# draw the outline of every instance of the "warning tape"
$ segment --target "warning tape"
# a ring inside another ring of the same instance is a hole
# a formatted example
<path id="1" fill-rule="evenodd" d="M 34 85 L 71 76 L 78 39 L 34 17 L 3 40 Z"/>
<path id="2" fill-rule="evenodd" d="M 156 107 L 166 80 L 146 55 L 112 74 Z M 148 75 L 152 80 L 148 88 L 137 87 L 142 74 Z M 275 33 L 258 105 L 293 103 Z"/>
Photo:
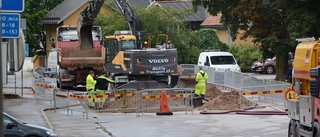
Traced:
<path id="1" fill-rule="evenodd" d="M 44 84 L 36 84 L 36 86 L 46 88 L 53 88 L 53 86 L 52 85 Z"/>
<path id="2" fill-rule="evenodd" d="M 124 94 L 108 94 L 106 95 L 94 95 L 88 96 L 88 99 L 101 98 L 110 98 L 119 97 L 123 97 Z M 130 93 L 126 94 L 126 96 L 131 97 L 135 95 L 135 93 Z"/>
<path id="3" fill-rule="evenodd" d="M 67 96 L 65 95 L 60 94 L 56 94 L 57 97 L 63 98 L 67 98 Z"/>
<path id="4" fill-rule="evenodd" d="M 271 94 L 284 93 L 288 91 L 286 90 L 269 90 L 267 91 L 257 91 L 249 92 L 251 91 L 247 92 L 242 92 L 242 95 L 254 95 L 267 94 Z"/>
<path id="5" fill-rule="evenodd" d="M 80 99 L 84 99 L 84 96 L 82 95 L 78 95 L 70 94 L 69 97 L 74 98 Z"/>
<path id="6" fill-rule="evenodd" d="M 153 98 L 160 99 L 161 97 L 161 95 L 154 95 L 152 96 L 144 96 L 141 98 L 146 99 L 155 99 Z M 176 98 L 183 97 L 183 94 L 170 94 L 172 95 L 167 95 L 167 98 Z"/>

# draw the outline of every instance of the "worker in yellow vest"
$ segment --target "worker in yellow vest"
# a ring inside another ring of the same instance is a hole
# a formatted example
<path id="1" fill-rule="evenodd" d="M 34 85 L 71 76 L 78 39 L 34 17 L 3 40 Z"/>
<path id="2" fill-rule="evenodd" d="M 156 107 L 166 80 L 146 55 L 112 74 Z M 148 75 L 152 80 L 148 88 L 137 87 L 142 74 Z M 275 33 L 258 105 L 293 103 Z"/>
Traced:
<path id="1" fill-rule="evenodd" d="M 105 91 L 107 91 L 109 83 L 113 83 L 115 82 L 111 79 L 109 79 L 106 73 L 106 72 L 103 71 L 99 77 L 98 76 L 97 82 L 95 86 L 96 92 L 97 90 L 97 95 L 103 96 L 101 98 L 97 98 L 98 105 L 98 109 L 100 110 L 103 109 L 104 104 L 106 100 L 105 93 Z"/>
<path id="2" fill-rule="evenodd" d="M 199 71 L 196 76 L 196 83 L 197 83 L 195 87 L 195 95 L 197 96 L 201 96 L 203 104 L 204 103 L 205 103 L 206 86 L 206 85 L 208 78 L 208 76 L 206 72 L 203 72 L 205 71 L 201 68 L 203 67 L 199 67 Z"/>
<path id="3" fill-rule="evenodd" d="M 86 91 L 88 92 L 88 96 L 92 96 L 95 95 L 95 90 L 94 92 L 96 81 L 94 78 L 95 74 L 94 71 L 89 71 L 89 73 L 87 77 L 86 78 Z M 95 108 L 95 103 L 94 98 L 90 98 L 90 100 L 88 97 L 88 103 L 89 107 Z"/>

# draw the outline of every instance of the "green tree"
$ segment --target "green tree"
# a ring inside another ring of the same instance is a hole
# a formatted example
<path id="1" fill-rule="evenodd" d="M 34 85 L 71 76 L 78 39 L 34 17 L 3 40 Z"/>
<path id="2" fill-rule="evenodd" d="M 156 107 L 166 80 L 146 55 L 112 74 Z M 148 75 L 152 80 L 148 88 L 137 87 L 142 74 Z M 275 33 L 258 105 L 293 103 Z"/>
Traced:
<path id="1" fill-rule="evenodd" d="M 216 49 L 227 50 L 227 46 L 219 41 L 215 33 L 212 29 L 201 30 L 192 32 L 191 30 L 185 27 L 184 17 L 191 13 L 193 9 L 188 9 L 185 11 L 178 11 L 173 9 L 169 7 L 151 7 L 147 9 L 139 7 L 133 6 L 134 9 L 138 15 L 142 22 L 143 40 L 147 40 L 149 35 L 152 40 L 151 42 L 153 46 L 156 45 L 156 39 L 159 34 L 167 34 L 169 38 L 173 43 L 178 50 L 178 62 L 181 64 L 192 64 L 196 63 L 200 52 L 207 49 Z M 115 30 L 129 30 L 128 25 L 124 18 L 117 10 L 117 9 L 113 2 L 109 2 L 104 5 L 105 8 L 112 9 L 114 11 L 107 14 L 99 14 L 95 20 L 95 24 L 101 26 L 103 35 L 112 35 Z"/>
<path id="2" fill-rule="evenodd" d="M 41 42 L 44 47 L 41 52 L 37 53 L 38 54 L 43 54 L 45 55 L 46 53 L 44 49 L 46 49 L 45 44 L 46 46 L 45 31 L 45 27 L 41 22 L 41 20 L 45 17 L 47 13 L 61 3 L 64 0 L 26 0 L 25 3 L 25 9 L 23 13 L 22 14 L 22 18 L 25 18 L 27 23 L 27 27 L 26 42 L 27 43 L 29 44 L 31 51 L 35 51 L 35 49 L 40 49 L 40 44 Z M 32 56 L 36 54 L 35 52 L 30 52 L 30 56 Z"/>
<path id="3" fill-rule="evenodd" d="M 240 67 L 242 72 L 250 72 L 251 70 L 251 66 L 254 61 L 258 61 L 262 60 L 262 55 L 260 50 L 258 48 L 260 47 L 248 45 L 235 45 L 230 48 L 229 52 L 233 54 L 237 61 Z"/>
<path id="4" fill-rule="evenodd" d="M 277 73 L 276 80 L 284 80 L 288 69 L 287 59 L 288 59 L 287 53 L 290 51 L 294 51 L 296 44 L 295 39 L 301 37 L 312 36 L 319 37 L 320 28 L 316 26 L 316 22 L 320 17 L 319 15 L 320 11 L 313 9 L 318 9 L 320 2 L 316 0 L 309 0 L 305 1 L 297 0 L 252 0 L 232 1 L 210 0 L 206 1 L 200 0 L 193 0 L 193 5 L 201 5 L 208 9 L 211 15 L 215 15 L 220 12 L 222 13 L 222 23 L 226 26 L 230 27 L 231 36 L 235 39 L 238 34 L 238 30 L 244 30 L 244 34 L 242 40 L 249 36 L 254 36 L 254 42 L 261 44 L 260 50 L 261 48 L 265 56 L 270 56 L 270 52 L 273 52 L 277 57 Z"/>

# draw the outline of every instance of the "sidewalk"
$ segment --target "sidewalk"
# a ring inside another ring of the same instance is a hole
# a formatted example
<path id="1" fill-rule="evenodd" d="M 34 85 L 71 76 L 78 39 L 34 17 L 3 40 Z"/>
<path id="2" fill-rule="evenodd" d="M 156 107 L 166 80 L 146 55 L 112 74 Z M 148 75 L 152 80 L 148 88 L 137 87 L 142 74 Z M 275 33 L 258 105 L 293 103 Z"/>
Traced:
<path id="1" fill-rule="evenodd" d="M 33 80 L 32 75 L 29 74 L 24 76 L 23 92 L 21 91 L 21 85 L 17 84 L 17 89 L 14 88 L 14 84 L 11 83 L 3 85 L 3 94 L 16 94 L 21 97 L 23 93 L 23 97 L 16 99 L 4 99 L 3 104 L 4 112 L 5 112 L 24 122 L 31 124 L 47 127 L 55 130 L 59 137 L 86 137 L 91 136 L 108 137 L 108 134 L 101 129 L 95 124 L 96 120 L 93 115 L 93 113 L 89 113 L 88 119 L 85 118 L 81 112 L 75 112 L 74 110 L 71 116 L 71 110 L 68 116 L 66 109 L 61 109 L 53 110 L 53 102 L 48 100 L 43 100 L 37 103 L 37 102 L 31 88 Z M 20 76 L 16 82 L 21 81 Z M 9 80 L 12 79 L 13 76 L 9 76 Z M 72 109 L 76 109 L 76 107 L 83 107 L 79 105 Z"/>

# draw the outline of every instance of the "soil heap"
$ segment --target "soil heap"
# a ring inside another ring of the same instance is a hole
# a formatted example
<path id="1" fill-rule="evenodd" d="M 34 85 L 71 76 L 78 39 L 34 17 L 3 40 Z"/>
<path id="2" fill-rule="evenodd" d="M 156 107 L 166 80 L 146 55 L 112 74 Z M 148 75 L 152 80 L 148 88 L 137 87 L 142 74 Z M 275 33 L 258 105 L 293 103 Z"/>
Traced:
<path id="1" fill-rule="evenodd" d="M 240 92 L 235 91 L 227 92 L 223 92 L 217 89 L 216 86 L 212 85 L 213 84 L 208 84 L 207 88 L 206 97 L 209 101 L 208 101 L 200 107 L 199 107 L 195 109 L 201 110 L 205 109 L 210 110 L 228 110 L 239 109 L 240 107 L 240 103 L 239 101 L 241 96 L 241 101 L 242 107 L 247 107 L 252 106 L 255 104 L 248 100 L 243 96 L 238 93 Z"/>

